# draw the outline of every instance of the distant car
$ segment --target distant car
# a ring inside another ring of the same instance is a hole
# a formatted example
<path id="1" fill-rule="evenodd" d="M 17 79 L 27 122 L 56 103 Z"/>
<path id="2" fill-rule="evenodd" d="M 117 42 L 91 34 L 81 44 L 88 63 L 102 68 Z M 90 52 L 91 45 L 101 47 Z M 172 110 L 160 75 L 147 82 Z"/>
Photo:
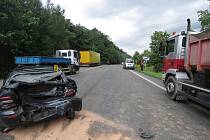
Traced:
<path id="1" fill-rule="evenodd" d="M 35 122 L 48 119 L 57 116 L 65 116 L 70 119 L 73 119 L 75 115 L 75 111 L 80 111 L 82 108 L 82 99 L 76 96 L 77 90 L 76 82 L 70 79 L 61 71 L 54 72 L 53 67 L 47 66 L 22 66 L 16 68 L 10 73 L 4 81 L 2 88 L 0 90 L 0 131 L 5 132 L 16 127 L 16 126 L 28 123 Z"/>
<path id="2" fill-rule="evenodd" d="M 130 59 L 131 58 L 126 58 L 124 65 L 123 63 L 123 68 L 126 69 L 135 69 L 134 60 Z"/>

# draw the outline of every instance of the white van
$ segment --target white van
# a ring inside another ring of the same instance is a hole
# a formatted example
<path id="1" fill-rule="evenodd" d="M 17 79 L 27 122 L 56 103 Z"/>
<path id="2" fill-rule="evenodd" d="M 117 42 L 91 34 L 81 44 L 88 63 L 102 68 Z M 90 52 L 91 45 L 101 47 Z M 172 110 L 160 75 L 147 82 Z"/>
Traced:
<path id="1" fill-rule="evenodd" d="M 124 69 L 135 69 L 134 60 L 133 60 L 130 58 L 126 58 L 125 62 L 123 66 Z"/>

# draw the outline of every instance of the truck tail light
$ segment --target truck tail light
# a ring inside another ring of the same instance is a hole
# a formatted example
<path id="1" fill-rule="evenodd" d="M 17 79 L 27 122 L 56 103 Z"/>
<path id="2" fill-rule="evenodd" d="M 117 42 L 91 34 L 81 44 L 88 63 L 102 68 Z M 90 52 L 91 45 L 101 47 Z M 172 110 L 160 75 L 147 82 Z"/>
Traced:
<path id="1" fill-rule="evenodd" d="M 65 96 L 70 96 L 71 97 L 76 95 L 76 91 L 74 89 L 70 89 L 67 87 L 66 86 L 64 92 Z"/>

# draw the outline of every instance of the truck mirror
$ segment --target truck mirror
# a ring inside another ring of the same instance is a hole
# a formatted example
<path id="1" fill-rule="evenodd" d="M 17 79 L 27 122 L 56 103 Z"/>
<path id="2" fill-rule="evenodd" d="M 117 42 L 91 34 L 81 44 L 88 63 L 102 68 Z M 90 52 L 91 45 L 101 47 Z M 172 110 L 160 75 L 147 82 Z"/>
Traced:
<path id="1" fill-rule="evenodd" d="M 182 30 L 181 35 L 186 35 L 185 31 L 183 31 Z"/>

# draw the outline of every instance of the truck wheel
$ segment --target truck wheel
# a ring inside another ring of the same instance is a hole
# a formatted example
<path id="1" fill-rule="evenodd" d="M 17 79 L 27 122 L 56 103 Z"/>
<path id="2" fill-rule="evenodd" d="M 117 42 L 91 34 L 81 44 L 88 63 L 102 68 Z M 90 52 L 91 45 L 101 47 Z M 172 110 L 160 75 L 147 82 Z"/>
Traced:
<path id="1" fill-rule="evenodd" d="M 175 78 L 172 76 L 168 77 L 168 78 L 166 82 L 166 89 L 167 95 L 170 99 L 175 100 L 176 100 L 177 92 L 177 87 Z"/>
<path id="2" fill-rule="evenodd" d="M 75 111 L 72 109 L 71 109 L 67 112 L 66 113 L 66 117 L 71 120 L 75 118 Z"/>
<path id="3" fill-rule="evenodd" d="M 77 69 L 73 68 L 73 74 L 76 74 L 76 70 Z"/>

